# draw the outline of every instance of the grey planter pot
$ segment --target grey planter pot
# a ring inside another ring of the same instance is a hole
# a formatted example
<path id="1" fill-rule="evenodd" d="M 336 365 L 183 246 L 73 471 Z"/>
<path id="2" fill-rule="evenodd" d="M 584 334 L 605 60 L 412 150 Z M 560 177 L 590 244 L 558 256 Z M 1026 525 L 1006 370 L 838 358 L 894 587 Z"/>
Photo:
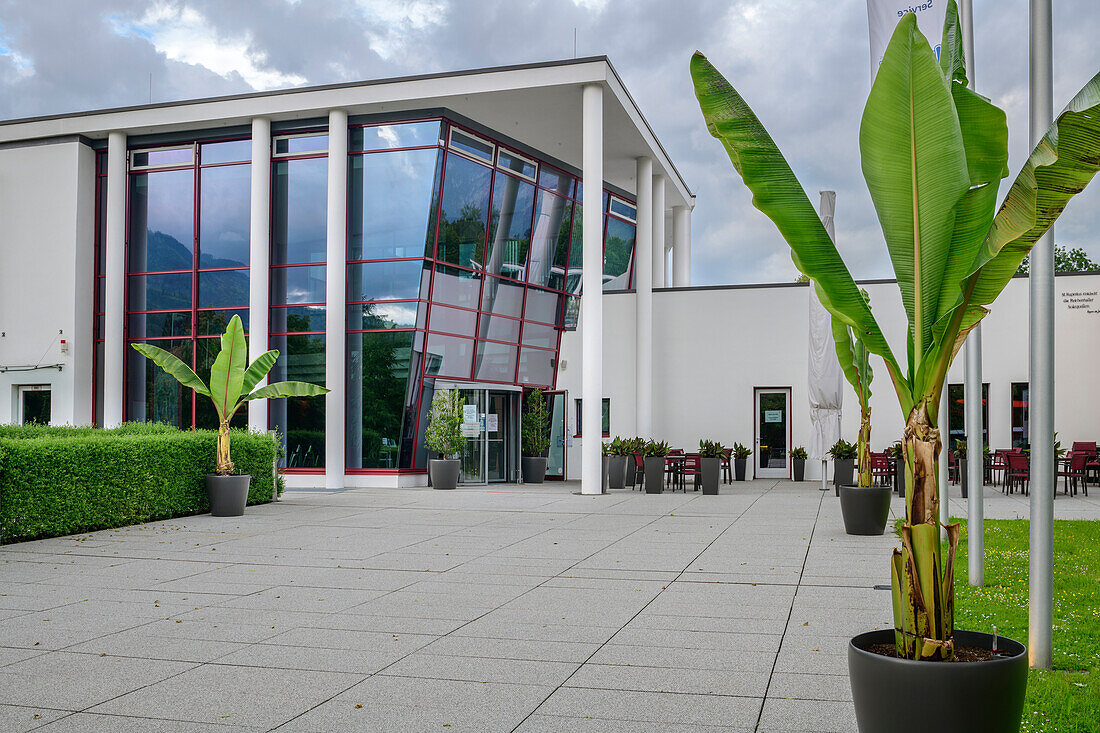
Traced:
<path id="1" fill-rule="evenodd" d="M 703 495 L 717 495 L 719 492 L 719 483 L 721 467 L 721 459 L 713 457 L 702 457 L 700 460 L 700 477 Z"/>
<path id="2" fill-rule="evenodd" d="M 636 487 L 638 481 L 637 476 L 637 471 L 633 455 L 625 456 L 626 461 L 624 481 L 624 485 L 632 489 Z"/>
<path id="3" fill-rule="evenodd" d="M 746 475 L 747 459 L 733 459 L 734 467 L 734 476 L 736 481 L 745 481 Z"/>
<path id="4" fill-rule="evenodd" d="M 521 470 L 524 483 L 543 483 L 545 479 L 548 458 L 544 457 L 535 457 L 523 456 L 521 459 Z"/>
<path id="5" fill-rule="evenodd" d="M 601 493 L 606 495 L 608 488 L 610 456 L 603 455 L 601 463 L 602 464 L 601 475 Z"/>
<path id="6" fill-rule="evenodd" d="M 846 533 L 850 535 L 861 535 L 874 536 L 883 534 L 889 517 L 891 490 L 889 486 L 880 486 L 862 487 L 843 485 L 840 489 L 841 507 Z"/>
<path id="7" fill-rule="evenodd" d="M 843 485 L 850 485 L 854 484 L 854 475 L 855 459 L 834 459 L 834 486 L 837 497 L 840 497 L 840 487 Z"/>
<path id="8" fill-rule="evenodd" d="M 430 459 L 428 463 L 430 481 L 433 488 L 439 490 L 452 490 L 456 488 L 459 480 L 461 469 L 461 459 Z"/>
<path id="9" fill-rule="evenodd" d="M 627 456 L 608 456 L 608 481 L 607 485 L 609 489 L 622 489 L 625 485 Z"/>
<path id="10" fill-rule="evenodd" d="M 896 466 L 896 489 L 899 496 L 904 497 L 906 489 L 905 482 L 905 475 L 906 465 L 904 460 L 898 460 Z"/>
<path id="11" fill-rule="evenodd" d="M 645 490 L 647 494 L 658 494 L 663 492 L 665 459 L 663 456 L 649 456 L 644 458 L 644 480 Z"/>
<path id="12" fill-rule="evenodd" d="M 210 505 L 210 512 L 212 516 L 225 517 L 242 516 L 246 506 L 251 475 L 228 475 L 224 476 L 209 474 L 205 476 L 205 486 Z"/>
<path id="13" fill-rule="evenodd" d="M 793 480 L 799 482 L 804 481 L 805 473 L 805 459 L 792 459 Z"/>
<path id="14" fill-rule="evenodd" d="M 927 733 L 931 722 L 926 715 L 905 714 L 913 707 L 914 691 L 919 691 L 920 699 L 935 700 L 935 731 L 946 733 L 1015 733 L 1019 731 L 1027 684 L 1028 664 L 1025 645 L 1006 637 L 998 637 L 998 649 L 1001 655 L 987 661 L 946 663 L 922 662 L 879 655 L 863 650 L 867 646 L 877 643 L 894 643 L 894 629 L 887 629 L 862 634 L 853 638 L 848 645 L 849 674 L 859 733 Z M 953 635 L 957 645 L 992 649 L 991 634 L 956 630 Z"/>
<path id="15" fill-rule="evenodd" d="M 962 498 L 968 498 L 968 480 L 967 459 L 963 458 L 958 459 L 959 483 Z"/>

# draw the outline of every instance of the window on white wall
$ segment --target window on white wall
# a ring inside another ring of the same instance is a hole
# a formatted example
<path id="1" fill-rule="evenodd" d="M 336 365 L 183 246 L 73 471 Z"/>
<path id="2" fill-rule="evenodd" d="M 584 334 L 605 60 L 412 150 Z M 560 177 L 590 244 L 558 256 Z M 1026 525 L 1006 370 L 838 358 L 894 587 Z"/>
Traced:
<path id="1" fill-rule="evenodd" d="M 603 398 L 602 403 L 602 433 L 603 437 L 610 437 L 610 402 L 609 398 Z M 575 437 L 582 437 L 582 399 L 575 399 L 576 417 L 576 424 L 577 428 Z"/>

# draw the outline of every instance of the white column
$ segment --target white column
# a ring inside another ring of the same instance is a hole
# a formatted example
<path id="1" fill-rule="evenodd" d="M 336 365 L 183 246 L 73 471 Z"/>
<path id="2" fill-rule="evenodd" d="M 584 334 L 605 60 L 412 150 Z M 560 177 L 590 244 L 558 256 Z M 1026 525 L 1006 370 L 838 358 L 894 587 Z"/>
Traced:
<path id="1" fill-rule="evenodd" d="M 125 254 L 126 213 L 127 139 L 123 132 L 111 132 L 108 139 L 107 172 L 105 293 L 103 401 L 103 428 L 117 427 L 124 419 L 124 365 L 126 357 L 124 339 L 124 298 L 126 269 Z"/>
<path id="2" fill-rule="evenodd" d="M 983 508 L 984 490 L 983 449 L 982 348 L 981 331 L 975 328 L 967 338 L 965 359 L 966 377 L 964 391 L 965 424 L 967 451 L 968 511 L 968 581 L 971 586 L 984 586 L 984 525 Z"/>
<path id="3" fill-rule="evenodd" d="M 582 345 L 582 453 L 581 494 L 599 494 L 603 492 L 602 467 L 602 314 L 602 215 L 603 151 L 603 88 L 598 84 L 586 84 L 582 93 L 582 126 L 583 230 L 582 304 L 581 309 Z"/>
<path id="4" fill-rule="evenodd" d="M 673 209 L 674 242 L 673 253 L 673 268 L 674 286 L 679 287 L 689 287 L 691 283 L 691 210 L 686 206 L 678 206 Z"/>
<path id="5" fill-rule="evenodd" d="M 652 235 L 653 245 L 652 274 L 653 288 L 666 288 L 665 206 L 665 176 L 658 174 L 653 177 L 652 206 Z"/>
<path id="6" fill-rule="evenodd" d="M 346 392 L 345 365 L 346 340 L 345 331 L 346 309 L 345 304 L 348 155 L 347 113 L 342 110 L 333 110 L 329 112 L 327 205 L 326 296 L 326 386 L 331 391 L 326 394 L 326 432 L 325 436 L 326 456 L 325 488 L 343 488 L 345 472 L 345 396 Z"/>
<path id="7" fill-rule="evenodd" d="M 271 156 L 270 120 L 258 117 L 252 121 L 250 224 L 249 358 L 250 362 L 268 349 L 270 204 Z M 266 431 L 268 427 L 268 404 L 266 400 L 254 400 L 248 404 L 248 426 L 251 431 Z M 268 384 L 266 376 L 257 386 Z"/>
<path id="8" fill-rule="evenodd" d="M 652 365 L 653 349 L 653 208 L 652 203 L 654 178 L 652 174 L 652 159 L 648 157 L 637 158 L 636 176 L 637 218 L 634 261 L 634 279 L 636 294 L 636 352 L 635 356 L 636 378 L 636 394 L 635 398 L 637 435 L 651 439 L 653 385 L 653 369 Z"/>

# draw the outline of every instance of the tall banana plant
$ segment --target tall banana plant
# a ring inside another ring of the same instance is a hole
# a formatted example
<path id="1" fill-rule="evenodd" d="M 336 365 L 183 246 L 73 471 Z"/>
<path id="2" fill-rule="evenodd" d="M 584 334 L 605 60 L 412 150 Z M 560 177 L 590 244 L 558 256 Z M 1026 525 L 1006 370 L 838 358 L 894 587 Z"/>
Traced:
<path id="1" fill-rule="evenodd" d="M 148 358 L 183 385 L 212 400 L 219 420 L 216 462 L 216 474 L 223 475 L 233 474 L 234 468 L 230 452 L 230 422 L 237 411 L 246 402 L 261 399 L 314 396 L 328 393 L 329 389 L 309 383 L 294 381 L 284 381 L 256 388 L 257 384 L 265 377 L 277 361 L 279 354 L 278 350 L 270 350 L 258 356 L 250 365 L 247 361 L 247 344 L 240 316 L 234 315 L 221 338 L 221 348 L 212 365 L 208 385 L 185 363 L 169 352 L 148 343 L 133 343 L 133 348 Z"/>
<path id="2" fill-rule="evenodd" d="M 894 551 L 890 565 L 898 656 L 914 659 L 954 658 L 953 568 L 959 525 L 947 526 L 947 557 L 942 557 L 938 528 L 937 462 L 941 444 L 938 407 L 948 368 L 968 332 L 980 321 L 1038 238 L 1049 229 L 1072 197 L 1084 189 L 1100 167 L 1100 74 L 1094 76 L 1063 110 L 1031 154 L 997 210 L 997 182 L 1007 175 L 1007 131 L 1004 112 L 968 88 L 955 3 L 949 3 L 939 62 L 918 28 L 913 14 L 903 15 L 895 29 L 867 99 L 859 134 L 862 168 L 886 241 L 909 324 L 904 364 L 899 363 L 794 173 L 753 111 L 703 55 L 696 53 L 690 64 L 695 90 L 709 132 L 720 141 L 753 195 L 753 204 L 771 218 L 791 248 L 794 265 L 811 279 L 822 303 L 836 319 L 852 328 L 867 351 L 883 359 L 905 420 L 906 514 L 900 549 Z"/>
<path id="3" fill-rule="evenodd" d="M 860 427 L 857 439 L 857 485 L 861 487 L 870 487 L 872 482 L 870 451 L 871 430 L 870 385 L 873 378 L 873 373 L 870 362 L 870 354 L 857 334 L 853 334 L 852 329 L 843 321 L 833 315 L 831 323 L 836 353 L 844 375 L 855 391 L 860 407 Z M 864 290 L 860 292 L 869 304 L 869 294 Z"/>

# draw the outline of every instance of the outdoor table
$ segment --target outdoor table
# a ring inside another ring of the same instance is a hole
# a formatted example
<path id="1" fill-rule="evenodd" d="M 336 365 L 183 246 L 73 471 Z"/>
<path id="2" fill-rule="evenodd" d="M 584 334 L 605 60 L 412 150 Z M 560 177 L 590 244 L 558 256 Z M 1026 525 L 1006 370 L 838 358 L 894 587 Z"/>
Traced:
<path id="1" fill-rule="evenodd" d="M 671 481 L 678 482 L 683 487 L 683 470 L 686 463 L 687 455 L 683 453 L 678 454 L 672 454 L 665 456 L 665 465 Z"/>

